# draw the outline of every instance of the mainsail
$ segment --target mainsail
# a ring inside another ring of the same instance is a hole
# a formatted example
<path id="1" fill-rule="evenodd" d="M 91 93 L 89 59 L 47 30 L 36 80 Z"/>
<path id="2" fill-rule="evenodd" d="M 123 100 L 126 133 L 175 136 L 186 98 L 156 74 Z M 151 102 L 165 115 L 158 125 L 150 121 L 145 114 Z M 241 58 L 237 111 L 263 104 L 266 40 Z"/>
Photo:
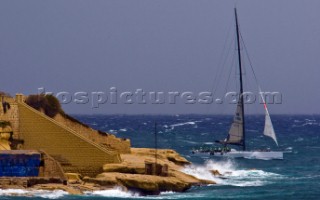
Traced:
<path id="1" fill-rule="evenodd" d="M 242 104 L 241 100 L 239 100 L 237 105 L 236 112 L 234 117 L 233 122 L 229 131 L 229 133 L 226 143 L 233 144 L 243 145 L 243 120 L 242 116 L 243 116 L 242 112 L 242 108 L 243 104 Z"/>

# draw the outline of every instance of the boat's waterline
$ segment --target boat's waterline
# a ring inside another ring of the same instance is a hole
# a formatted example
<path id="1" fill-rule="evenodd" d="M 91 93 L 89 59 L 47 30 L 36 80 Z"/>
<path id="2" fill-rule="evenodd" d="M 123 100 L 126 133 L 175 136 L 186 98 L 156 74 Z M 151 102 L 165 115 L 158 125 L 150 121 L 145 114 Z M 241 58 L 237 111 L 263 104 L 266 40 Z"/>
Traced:
<path id="1" fill-rule="evenodd" d="M 216 152 L 212 151 L 208 152 L 192 151 L 193 155 L 206 156 L 226 157 L 231 158 L 240 158 L 255 159 L 268 160 L 277 159 L 282 160 L 283 158 L 283 152 L 279 151 L 240 151 L 232 150 L 227 152 L 220 151 L 222 152 Z"/>

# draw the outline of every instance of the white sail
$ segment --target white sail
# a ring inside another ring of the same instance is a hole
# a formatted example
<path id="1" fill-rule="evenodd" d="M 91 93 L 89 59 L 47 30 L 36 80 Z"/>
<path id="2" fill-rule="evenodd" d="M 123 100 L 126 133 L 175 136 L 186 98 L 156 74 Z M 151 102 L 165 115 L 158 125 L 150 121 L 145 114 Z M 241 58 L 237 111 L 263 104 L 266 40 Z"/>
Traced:
<path id="1" fill-rule="evenodd" d="M 260 87 L 259 88 L 260 94 L 262 99 L 265 111 L 265 123 L 264 132 L 263 134 L 267 136 L 272 138 L 275 142 L 277 145 L 278 147 L 278 144 L 276 136 L 272 123 L 267 106 L 264 98 L 262 94 L 263 94 Z"/>
<path id="2" fill-rule="evenodd" d="M 240 100 L 237 105 L 237 107 L 233 122 L 229 131 L 229 135 L 227 139 L 227 143 L 238 144 L 242 144 L 243 140 L 243 127 L 242 110 L 242 105 Z"/>
<path id="3" fill-rule="evenodd" d="M 277 145 L 278 147 L 278 144 L 276 136 L 272 123 L 267 107 L 265 103 L 264 102 L 265 112 L 265 120 L 264 135 L 271 137 L 273 139 Z"/>

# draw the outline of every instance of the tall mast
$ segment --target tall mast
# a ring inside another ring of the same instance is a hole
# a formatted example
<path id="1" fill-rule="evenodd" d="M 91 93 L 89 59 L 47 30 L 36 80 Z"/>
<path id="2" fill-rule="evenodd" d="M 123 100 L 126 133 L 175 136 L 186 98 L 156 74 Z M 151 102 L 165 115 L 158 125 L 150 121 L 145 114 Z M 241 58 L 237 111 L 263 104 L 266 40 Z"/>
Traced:
<path id="1" fill-rule="evenodd" d="M 238 59 L 239 66 L 240 80 L 240 99 L 239 99 L 241 104 L 242 114 L 242 118 L 243 124 L 242 128 L 243 136 L 243 148 L 244 152 L 246 150 L 245 135 L 245 126 L 244 109 L 243 93 L 243 89 L 242 72 L 242 65 L 241 58 L 240 41 L 240 37 L 238 21 L 237 12 L 236 8 L 234 8 L 235 16 L 236 25 L 237 41 Z"/>
<path id="2" fill-rule="evenodd" d="M 158 173 L 156 172 L 157 166 L 157 159 L 158 157 L 157 155 L 158 151 L 157 153 L 158 149 L 158 145 L 157 130 L 157 122 L 155 122 L 154 127 L 155 141 L 155 173 Z"/>

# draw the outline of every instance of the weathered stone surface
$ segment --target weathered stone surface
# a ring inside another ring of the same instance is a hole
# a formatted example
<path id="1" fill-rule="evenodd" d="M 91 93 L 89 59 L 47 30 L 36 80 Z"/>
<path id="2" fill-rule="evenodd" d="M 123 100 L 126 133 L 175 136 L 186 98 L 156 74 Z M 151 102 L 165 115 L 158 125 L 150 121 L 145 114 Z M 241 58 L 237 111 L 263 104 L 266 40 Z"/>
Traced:
<path id="1" fill-rule="evenodd" d="M 138 191 L 143 194 L 157 194 L 162 191 L 174 191 L 181 192 L 189 189 L 192 185 L 191 183 L 185 182 L 174 177 L 165 177 L 148 175 L 136 174 L 111 173 L 103 173 L 98 175 L 96 179 L 92 179 L 89 181 L 96 181 L 100 184 L 103 183 L 103 180 L 110 183 L 126 187 L 130 190 Z"/>
<path id="2" fill-rule="evenodd" d="M 159 164 L 168 166 L 168 172 L 167 177 L 148 175 L 145 174 L 145 169 L 144 162 L 155 162 L 155 153 L 154 149 L 138 148 L 132 148 L 131 153 L 129 154 L 122 154 L 121 158 L 123 162 L 120 164 L 105 164 L 103 168 L 105 173 L 99 174 L 96 178 L 86 179 L 86 181 L 107 186 L 111 186 L 118 185 L 126 187 L 127 189 L 137 191 L 143 194 L 157 194 L 162 191 L 172 191 L 181 192 L 187 190 L 193 185 L 216 184 L 212 181 L 200 180 L 193 176 L 181 172 L 183 165 L 190 163 L 173 150 L 158 150 L 157 159 L 157 163 Z"/>
<path id="3" fill-rule="evenodd" d="M 157 152 L 157 157 L 160 159 L 165 159 L 170 161 L 178 165 L 183 165 L 190 164 L 190 162 L 186 159 L 180 155 L 175 151 L 171 149 L 158 149 Z M 136 155 L 145 156 L 149 156 L 154 157 L 155 153 L 155 149 L 145 148 L 131 148 L 131 154 Z"/>
<path id="4" fill-rule="evenodd" d="M 91 183 L 101 186 L 105 186 L 109 187 L 118 186 L 119 184 L 119 183 L 115 176 L 112 177 L 112 176 L 107 177 L 99 175 L 98 174 L 97 178 L 86 177 L 82 180 L 86 183 Z"/>
<path id="5" fill-rule="evenodd" d="M 80 174 L 76 173 L 65 173 L 65 175 L 67 179 L 68 183 L 72 184 L 81 183 L 82 183 L 82 176 Z"/>
<path id="6" fill-rule="evenodd" d="M 77 187 L 72 187 L 67 185 L 57 184 L 38 184 L 29 189 L 44 190 L 52 190 L 50 191 L 57 190 L 62 190 L 68 192 L 70 194 L 74 195 L 78 195 L 83 194 L 83 190 Z"/>

